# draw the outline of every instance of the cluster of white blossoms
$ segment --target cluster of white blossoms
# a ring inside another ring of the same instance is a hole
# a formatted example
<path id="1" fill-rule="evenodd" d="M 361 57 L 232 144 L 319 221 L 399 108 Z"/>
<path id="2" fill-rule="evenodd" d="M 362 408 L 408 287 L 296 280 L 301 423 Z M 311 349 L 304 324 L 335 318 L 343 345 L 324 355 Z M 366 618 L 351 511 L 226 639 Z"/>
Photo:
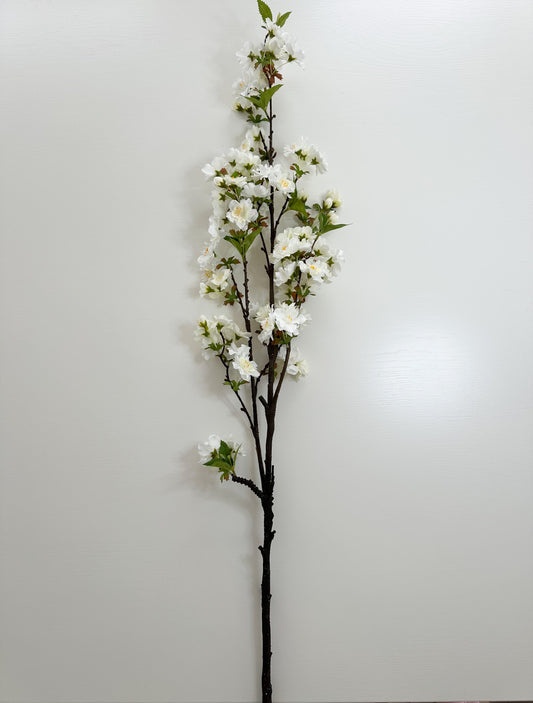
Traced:
<path id="1" fill-rule="evenodd" d="M 310 252 L 317 238 L 310 226 L 299 226 L 297 227 L 289 227 L 277 233 L 272 254 L 273 261 L 278 264 L 283 260 L 295 254 L 304 254 Z"/>
<path id="2" fill-rule="evenodd" d="M 307 173 L 308 167 L 315 166 L 317 173 L 322 174 L 327 171 L 327 163 L 324 157 L 317 148 L 302 137 L 298 141 L 285 146 L 283 152 L 285 157 L 291 162 L 291 167 L 298 172 L 299 168 L 303 173 Z"/>
<path id="3" fill-rule="evenodd" d="M 282 340 L 298 336 L 300 332 L 300 328 L 312 318 L 299 306 L 293 303 L 282 302 L 278 305 L 266 305 L 259 308 L 255 314 L 255 320 L 260 324 L 261 330 L 257 338 L 263 343 L 267 343 L 271 341 L 275 338 Z"/>
<path id="4" fill-rule="evenodd" d="M 227 244 L 225 238 L 232 235 L 243 236 L 256 226 L 261 206 L 270 199 L 269 189 L 263 183 L 264 179 L 254 174 L 254 170 L 262 163 L 259 153 L 262 134 L 260 128 L 255 126 L 247 131 L 239 147 L 230 149 L 228 153 L 217 157 L 201 170 L 213 186 L 211 193 L 213 212 L 209 220 L 208 232 L 210 236 L 198 258 L 198 262 L 202 275 L 200 286 L 200 295 L 225 302 L 234 302 L 233 284 L 231 264 L 224 263 L 224 254 L 231 254 L 231 246 Z M 231 259 L 232 264 L 238 263 L 236 259 Z"/>
<path id="5" fill-rule="evenodd" d="M 228 350 L 229 354 L 232 358 L 232 366 L 239 374 L 242 380 L 249 382 L 251 377 L 258 377 L 260 373 L 255 362 L 250 359 L 250 348 L 248 344 L 237 345 L 232 344 Z"/>
<path id="6" fill-rule="evenodd" d="M 293 175 L 288 169 L 284 169 L 280 164 L 272 165 L 264 163 L 254 169 L 254 175 L 266 182 L 277 191 L 286 195 L 293 193 L 295 189 L 295 184 L 293 179 Z"/>
<path id="7" fill-rule="evenodd" d="M 265 134 L 260 126 L 252 126 L 246 133 L 239 147 L 230 149 L 227 153 L 216 158 L 201 170 L 212 183 L 212 199 L 213 213 L 210 218 L 208 232 L 210 236 L 198 258 L 198 262 L 202 275 L 200 285 L 200 295 L 232 305 L 236 300 L 232 266 L 239 262 L 230 255 L 235 253 L 228 242 L 244 244 L 247 235 L 257 233 L 262 226 L 272 200 L 272 195 L 296 199 L 306 211 L 305 199 L 297 191 L 297 184 L 300 178 L 310 172 L 305 169 L 313 165 L 320 171 L 325 169 L 325 161 L 317 149 L 302 138 L 295 144 L 285 147 L 285 153 L 291 157 L 293 163 L 269 163 L 265 150 Z M 279 252 L 285 241 L 297 227 L 285 229 L 277 235 L 273 260 L 279 265 Z M 285 261 L 283 266 L 276 266 L 277 285 L 285 283 L 293 272 L 290 261 Z M 328 213 L 328 223 L 336 224 L 337 215 L 332 205 Z M 324 270 L 323 280 L 331 280 L 331 276 Z M 318 260 L 311 272 L 317 272 Z M 311 234 L 306 240 L 312 245 Z M 230 257 L 228 265 L 226 255 Z M 318 280 L 315 274 L 313 280 Z"/>
<path id="8" fill-rule="evenodd" d="M 243 74 L 234 84 L 234 109 L 252 114 L 253 108 L 247 98 L 256 94 L 268 88 L 270 84 L 269 75 L 281 78 L 280 71 L 288 64 L 293 62 L 303 68 L 304 63 L 304 53 L 287 32 L 283 28 L 284 20 L 281 24 L 265 17 L 265 27 L 268 32 L 264 42 L 254 44 L 247 42 L 237 54 L 240 63 L 243 69 Z M 264 66 L 268 66 L 269 70 L 265 71 Z"/>
<path id="9" fill-rule="evenodd" d="M 201 343 L 204 351 L 203 354 L 205 360 L 222 354 L 236 343 L 242 340 L 246 341 L 250 338 L 250 334 L 242 329 L 231 319 L 222 314 L 209 319 L 203 315 L 199 319 L 194 333 L 195 339 Z"/>
<path id="10" fill-rule="evenodd" d="M 217 299 L 223 299 L 231 282 L 231 270 L 227 268 L 218 268 L 213 270 L 209 269 L 204 272 L 204 280 L 201 281 L 200 286 L 200 295 L 216 300 Z"/>
<path id="11" fill-rule="evenodd" d="M 220 474 L 220 481 L 229 480 L 231 474 L 235 474 L 235 464 L 238 454 L 244 456 L 242 445 L 238 444 L 231 439 L 222 440 L 220 436 L 212 433 L 207 441 L 198 444 L 198 450 L 200 461 L 203 465 L 216 467 Z"/>
<path id="12" fill-rule="evenodd" d="M 344 256 L 342 250 L 332 248 L 321 231 L 317 231 L 311 226 L 287 227 L 276 234 L 272 257 L 274 264 L 274 281 L 277 287 L 285 286 L 287 300 L 293 300 L 296 294 L 305 299 L 307 295 L 315 293 L 318 286 L 325 282 L 331 282 L 339 272 Z M 327 231 L 331 228 L 335 228 L 338 222 L 338 217 L 334 208 L 341 206 L 341 199 L 336 191 L 329 191 L 322 200 L 322 204 L 315 204 L 314 207 L 321 217 Z"/>

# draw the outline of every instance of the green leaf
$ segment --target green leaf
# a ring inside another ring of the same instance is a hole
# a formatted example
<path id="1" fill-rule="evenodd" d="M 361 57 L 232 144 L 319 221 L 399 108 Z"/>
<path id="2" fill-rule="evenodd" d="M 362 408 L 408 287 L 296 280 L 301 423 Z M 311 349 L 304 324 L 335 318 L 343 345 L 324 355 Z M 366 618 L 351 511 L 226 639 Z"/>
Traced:
<path id="1" fill-rule="evenodd" d="M 268 5 L 262 0 L 257 0 L 258 4 L 258 8 L 260 13 L 263 20 L 270 19 L 272 20 L 272 12 Z"/>
<path id="2" fill-rule="evenodd" d="M 219 468 L 220 470 L 225 471 L 234 472 L 234 468 L 232 464 L 220 458 L 215 458 L 210 460 L 204 464 L 206 466 Z"/>
<path id="3" fill-rule="evenodd" d="M 242 248 L 242 240 L 239 239 L 235 237 L 228 235 L 224 237 L 224 241 L 225 240 L 232 244 L 237 250 L 241 256 L 243 255 Z"/>
<path id="4" fill-rule="evenodd" d="M 261 100 L 264 108 L 266 108 L 273 96 L 282 86 L 282 84 L 278 84 L 267 89 L 261 92 Z"/>
<path id="5" fill-rule="evenodd" d="M 242 247 L 242 252 L 243 256 L 245 255 L 252 244 L 261 231 L 261 228 L 256 228 L 249 233 L 244 239 Z"/>
<path id="6" fill-rule="evenodd" d="M 301 198 L 295 197 L 297 198 L 291 198 L 286 209 L 295 211 L 301 214 L 305 217 L 307 217 L 308 213 L 306 208 L 305 203 Z"/>
<path id="7" fill-rule="evenodd" d="M 292 336 L 286 332 L 282 332 L 281 338 L 278 343 L 280 345 L 288 345 L 290 344 L 292 340 Z"/>
<path id="8" fill-rule="evenodd" d="M 218 451 L 220 458 L 231 464 L 231 453 L 232 451 L 229 445 L 225 441 L 221 440 L 220 446 Z"/>
<path id="9" fill-rule="evenodd" d="M 256 107 L 265 111 L 274 94 L 282 87 L 282 84 L 278 84 L 262 91 L 257 95 L 251 96 L 247 96 L 246 100 L 247 98 Z"/>
<path id="10" fill-rule="evenodd" d="M 290 11 L 280 15 L 279 13 L 277 18 L 276 23 L 279 27 L 283 27 L 289 16 L 290 16 L 291 12 Z"/>
<path id="11" fill-rule="evenodd" d="M 253 96 L 245 96 L 253 105 L 259 108 L 263 107 L 261 101 L 260 96 L 251 95 Z"/>
<path id="12" fill-rule="evenodd" d="M 338 224 L 334 225 L 332 224 L 328 224 L 321 228 L 320 233 L 321 234 L 337 229 L 347 226 L 349 225 L 345 224 Z"/>

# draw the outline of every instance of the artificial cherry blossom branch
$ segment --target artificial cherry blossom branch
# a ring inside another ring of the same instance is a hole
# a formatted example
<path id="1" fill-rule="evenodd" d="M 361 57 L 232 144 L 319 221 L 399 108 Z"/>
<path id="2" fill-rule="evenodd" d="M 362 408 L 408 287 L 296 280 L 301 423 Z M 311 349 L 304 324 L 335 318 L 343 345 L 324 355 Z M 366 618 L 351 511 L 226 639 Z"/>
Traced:
<path id="1" fill-rule="evenodd" d="M 248 422 L 255 446 L 260 483 L 236 473 L 235 466 L 242 445 L 213 435 L 199 447 L 202 464 L 218 469 L 221 481 L 231 481 L 247 486 L 260 499 L 263 515 L 261 602 L 262 640 L 262 703 L 272 703 L 270 602 L 271 598 L 270 551 L 275 532 L 273 507 L 275 475 L 273 449 L 278 402 L 288 374 L 296 378 L 306 375 L 307 367 L 293 341 L 310 318 L 303 306 L 305 299 L 337 274 L 343 255 L 318 238 L 338 227 L 336 210 L 341 204 L 337 193 L 329 190 L 320 202 L 312 203 L 296 189 L 299 179 L 315 170 L 320 174 L 326 170 L 325 160 L 318 150 L 302 138 L 284 147 L 280 161 L 274 143 L 274 123 L 273 95 L 283 86 L 281 70 L 290 63 L 302 64 L 303 55 L 284 29 L 290 11 L 274 17 L 265 0 L 257 0 L 265 34 L 261 42 L 246 47 L 239 55 L 245 74 L 237 83 L 234 107 L 251 125 L 238 148 L 233 148 L 204 167 L 203 172 L 212 183 L 213 212 L 208 230 L 211 237 L 197 261 L 204 275 L 200 288 L 201 295 L 233 308 L 238 301 L 245 329 L 225 315 L 200 318 L 196 332 L 206 358 L 218 357 L 223 365 L 225 384 L 231 387 Z M 262 260 L 261 249 L 264 255 L 268 295 L 254 281 L 252 261 L 255 254 Z M 241 386 L 250 383 L 250 393 L 243 398 Z M 259 418 L 259 403 L 264 409 L 264 420 Z M 242 277 L 236 273 L 236 266 L 242 266 Z M 228 259 L 224 247 L 231 252 Z"/>

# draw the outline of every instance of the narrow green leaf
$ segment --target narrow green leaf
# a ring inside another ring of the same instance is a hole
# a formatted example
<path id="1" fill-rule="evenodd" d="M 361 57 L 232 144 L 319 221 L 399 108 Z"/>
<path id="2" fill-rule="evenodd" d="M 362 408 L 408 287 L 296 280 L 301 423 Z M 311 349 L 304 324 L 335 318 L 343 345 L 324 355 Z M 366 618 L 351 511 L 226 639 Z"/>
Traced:
<path id="1" fill-rule="evenodd" d="M 279 27 L 283 27 L 284 25 L 291 13 L 291 11 L 290 11 L 280 15 L 279 13 L 277 18 L 276 23 Z"/>
<path id="2" fill-rule="evenodd" d="M 260 13 L 263 20 L 270 19 L 272 20 L 272 12 L 268 5 L 262 0 L 257 0 L 258 4 L 258 8 Z"/>
<path id="3" fill-rule="evenodd" d="M 244 238 L 242 250 L 244 256 L 248 250 L 255 240 L 261 231 L 261 227 L 253 230 Z"/>
<path id="4" fill-rule="evenodd" d="M 320 233 L 323 234 L 327 232 L 347 226 L 349 225 L 345 224 L 338 224 L 334 225 L 332 224 L 328 224 L 321 228 Z"/>
<path id="5" fill-rule="evenodd" d="M 254 106 L 265 111 L 270 101 L 275 93 L 281 88 L 283 84 L 278 84 L 262 91 L 258 95 L 246 96 L 246 99 L 250 101 Z"/>

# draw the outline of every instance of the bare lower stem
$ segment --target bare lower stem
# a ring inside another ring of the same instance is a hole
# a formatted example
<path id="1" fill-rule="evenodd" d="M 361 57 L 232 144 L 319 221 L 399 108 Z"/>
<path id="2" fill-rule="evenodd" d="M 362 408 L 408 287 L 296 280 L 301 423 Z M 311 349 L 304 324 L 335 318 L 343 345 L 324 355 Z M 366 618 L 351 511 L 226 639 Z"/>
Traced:
<path id="1" fill-rule="evenodd" d="M 262 672 L 261 676 L 262 694 L 262 703 L 272 703 L 272 692 L 271 669 L 272 647 L 270 613 L 271 591 L 270 556 L 272 541 L 275 533 L 273 529 L 273 482 L 270 494 L 263 497 L 264 523 L 264 538 L 263 545 L 259 548 L 262 555 L 261 609 L 262 629 Z"/>

